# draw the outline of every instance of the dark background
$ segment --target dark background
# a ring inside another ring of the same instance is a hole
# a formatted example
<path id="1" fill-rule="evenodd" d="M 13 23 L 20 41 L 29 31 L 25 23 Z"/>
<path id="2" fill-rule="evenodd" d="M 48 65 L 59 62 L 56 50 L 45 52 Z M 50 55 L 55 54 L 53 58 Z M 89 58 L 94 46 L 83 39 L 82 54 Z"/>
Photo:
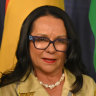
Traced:
<path id="1" fill-rule="evenodd" d="M 93 56 L 94 52 L 93 52 L 95 44 L 95 42 L 93 34 L 91 30 L 88 17 L 90 5 L 91 0 L 65 0 L 65 9 L 67 13 L 68 13 L 74 24 L 76 31 L 77 33 L 78 31 L 78 37 L 80 40 L 82 52 L 82 58 L 84 63 L 87 68 L 88 72 L 88 76 L 89 74 L 96 82 L 96 74 L 94 69 L 93 60 Z M 5 13 L 5 1 L 7 0 L 0 0 L 0 43 L 1 45 L 2 38 L 2 34 L 4 23 L 3 25 Z"/>

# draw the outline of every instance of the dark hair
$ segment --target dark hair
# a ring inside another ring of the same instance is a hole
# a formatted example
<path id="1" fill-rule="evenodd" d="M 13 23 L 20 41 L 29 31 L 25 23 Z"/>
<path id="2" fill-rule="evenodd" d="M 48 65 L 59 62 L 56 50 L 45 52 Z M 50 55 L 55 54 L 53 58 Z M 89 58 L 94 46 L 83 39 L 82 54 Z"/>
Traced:
<path id="1" fill-rule="evenodd" d="M 75 75 L 76 79 L 77 80 L 73 83 L 71 92 L 74 93 L 78 92 L 82 87 L 83 83 L 83 79 L 82 74 L 86 74 L 85 69 L 85 67 L 82 62 L 81 58 L 81 54 L 80 47 L 77 36 L 72 23 L 68 15 L 63 10 L 56 7 L 50 6 L 44 6 L 40 7 L 36 9 L 28 15 L 28 16 L 25 20 L 22 25 L 20 36 L 20 39 L 18 43 L 18 47 L 16 52 L 17 62 L 16 66 L 13 72 L 11 72 L 2 76 L 0 84 L 0 87 L 10 84 L 17 81 L 20 81 L 22 77 L 24 77 L 25 74 L 27 74 L 26 77 L 27 75 L 26 80 L 33 68 L 32 63 L 29 52 L 29 42 L 28 37 L 30 33 L 30 31 L 32 27 L 33 22 L 38 18 L 42 16 L 49 15 L 51 15 L 57 18 L 59 18 L 63 20 L 64 22 L 65 27 L 67 32 L 68 38 L 71 39 L 71 43 L 69 45 L 68 49 L 66 53 L 67 57 L 66 63 L 64 64 L 65 68 L 69 70 L 71 73 Z"/>

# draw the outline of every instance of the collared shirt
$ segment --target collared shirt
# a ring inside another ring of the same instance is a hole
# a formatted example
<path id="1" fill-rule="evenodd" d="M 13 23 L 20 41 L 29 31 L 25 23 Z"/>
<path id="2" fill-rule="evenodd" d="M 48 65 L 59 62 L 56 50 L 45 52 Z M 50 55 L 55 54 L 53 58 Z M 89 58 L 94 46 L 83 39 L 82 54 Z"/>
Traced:
<path id="1" fill-rule="evenodd" d="M 37 78 L 31 73 L 26 81 L 18 83 L 11 84 L 1 88 L 0 91 L 0 96 L 50 96 L 47 92 L 42 85 L 41 86 Z M 65 76 L 65 81 L 63 86 L 62 95 L 63 96 L 96 96 L 96 85 L 92 78 L 88 77 L 90 76 L 83 75 L 83 86 L 79 92 L 75 94 L 73 94 L 70 92 L 71 88 L 71 86 L 75 80 L 75 76 L 67 70 L 64 70 Z"/>

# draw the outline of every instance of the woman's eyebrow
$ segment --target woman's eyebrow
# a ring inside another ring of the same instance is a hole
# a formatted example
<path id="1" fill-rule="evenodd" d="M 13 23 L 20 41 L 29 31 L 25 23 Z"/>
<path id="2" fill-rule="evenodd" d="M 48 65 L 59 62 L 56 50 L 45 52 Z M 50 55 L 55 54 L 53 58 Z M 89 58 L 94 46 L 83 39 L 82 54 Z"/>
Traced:
<path id="1" fill-rule="evenodd" d="M 43 33 L 38 33 L 33 35 L 42 36 L 48 37 L 48 35 Z"/>
<path id="2" fill-rule="evenodd" d="M 38 33 L 33 35 L 38 36 L 49 38 L 50 40 L 50 37 L 46 34 L 42 33 Z M 67 35 L 58 35 L 60 36 L 55 36 L 57 37 L 53 38 L 54 40 L 59 38 L 63 38 L 66 39 L 67 37 Z"/>
<path id="3" fill-rule="evenodd" d="M 35 35 L 44 36 L 48 37 L 48 35 L 43 33 L 36 33 L 38 34 L 33 34 Z M 63 37 L 67 37 L 67 35 L 58 35 L 60 36 L 56 36 L 56 38 Z"/>
<path id="4" fill-rule="evenodd" d="M 57 36 L 56 38 L 67 38 L 67 35 L 59 35 L 61 36 Z"/>

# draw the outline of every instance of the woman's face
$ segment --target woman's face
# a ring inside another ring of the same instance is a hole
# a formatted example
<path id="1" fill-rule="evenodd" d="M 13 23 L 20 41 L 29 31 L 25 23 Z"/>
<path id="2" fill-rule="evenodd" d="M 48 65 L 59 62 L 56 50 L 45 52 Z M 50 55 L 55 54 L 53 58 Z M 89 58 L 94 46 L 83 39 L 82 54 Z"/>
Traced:
<path id="1" fill-rule="evenodd" d="M 60 52 L 56 51 L 54 47 L 53 48 L 53 44 L 50 44 L 50 45 L 47 49 L 43 50 L 36 49 L 33 44 L 34 43 L 30 41 L 29 48 L 31 57 L 33 64 L 33 68 L 34 66 L 35 71 L 47 73 L 57 72 L 62 71 L 62 69 L 64 65 L 66 54 L 64 52 Z M 65 27 L 63 21 L 61 19 L 54 17 L 50 15 L 46 16 L 44 16 L 40 17 L 34 21 L 33 26 L 33 27 L 32 31 L 30 35 L 35 36 L 47 37 L 48 38 L 51 40 L 55 40 L 57 38 L 67 38 L 67 35 Z M 66 46 L 67 48 L 67 45 Z"/>

